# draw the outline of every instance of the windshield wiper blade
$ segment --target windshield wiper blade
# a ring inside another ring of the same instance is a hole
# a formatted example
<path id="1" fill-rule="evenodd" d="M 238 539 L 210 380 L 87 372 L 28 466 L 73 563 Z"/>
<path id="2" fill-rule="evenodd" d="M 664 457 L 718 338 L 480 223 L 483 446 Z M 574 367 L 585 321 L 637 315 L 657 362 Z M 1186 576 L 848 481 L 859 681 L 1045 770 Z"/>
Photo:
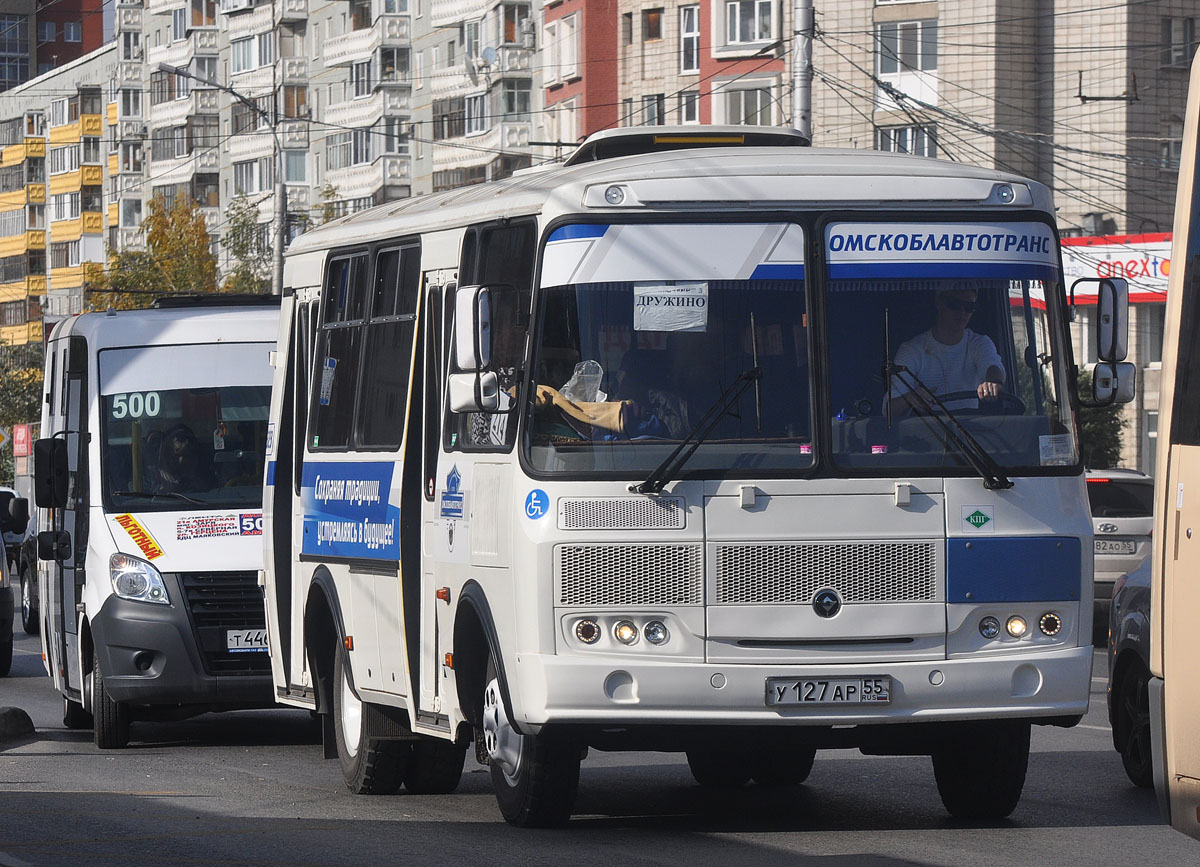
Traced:
<path id="1" fill-rule="evenodd" d="M 992 490 L 1013 488 L 1014 484 L 1004 473 L 1000 466 L 985 448 L 979 443 L 962 423 L 926 385 L 916 374 L 904 366 L 889 362 L 885 366 L 884 375 L 890 386 L 891 378 L 895 378 L 910 389 L 907 393 L 917 402 L 920 409 L 939 424 L 950 441 L 955 444 L 960 452 L 982 478 L 987 489 Z"/>
<path id="2" fill-rule="evenodd" d="M 183 493 L 166 491 L 154 492 L 127 490 L 112 491 L 114 496 L 135 496 L 151 498 L 156 498 L 163 497 L 179 499 L 195 505 L 205 506 L 210 505 L 208 502 L 194 498 Z"/>
<path id="3" fill-rule="evenodd" d="M 741 373 L 720 396 L 682 441 L 650 475 L 646 480 L 639 484 L 630 486 L 629 491 L 647 494 L 658 494 L 705 440 L 716 425 L 729 411 L 751 384 L 758 382 L 762 374 L 761 367 L 755 366 Z"/>

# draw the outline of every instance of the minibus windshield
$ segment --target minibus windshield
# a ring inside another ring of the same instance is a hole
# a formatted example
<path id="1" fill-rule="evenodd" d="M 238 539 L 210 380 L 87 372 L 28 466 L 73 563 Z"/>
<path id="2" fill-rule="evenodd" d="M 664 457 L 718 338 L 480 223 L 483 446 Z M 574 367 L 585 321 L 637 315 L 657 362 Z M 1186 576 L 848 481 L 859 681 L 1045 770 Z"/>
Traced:
<path id="1" fill-rule="evenodd" d="M 201 345 L 106 350 L 100 353 L 102 434 L 100 453 L 105 507 L 111 511 L 178 511 L 205 508 L 256 508 L 260 506 L 270 397 L 269 344 Z"/>

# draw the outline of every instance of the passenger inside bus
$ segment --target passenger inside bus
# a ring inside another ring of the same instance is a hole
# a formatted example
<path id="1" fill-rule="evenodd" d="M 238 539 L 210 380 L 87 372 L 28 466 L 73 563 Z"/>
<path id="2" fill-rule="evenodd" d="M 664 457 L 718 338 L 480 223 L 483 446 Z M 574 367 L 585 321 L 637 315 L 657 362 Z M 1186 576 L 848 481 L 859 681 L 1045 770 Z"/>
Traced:
<path id="1" fill-rule="evenodd" d="M 162 434 L 158 455 L 157 469 L 152 488 L 153 492 L 187 492 L 206 491 L 213 487 L 212 475 L 207 468 L 195 436 L 189 427 L 179 424 Z"/>

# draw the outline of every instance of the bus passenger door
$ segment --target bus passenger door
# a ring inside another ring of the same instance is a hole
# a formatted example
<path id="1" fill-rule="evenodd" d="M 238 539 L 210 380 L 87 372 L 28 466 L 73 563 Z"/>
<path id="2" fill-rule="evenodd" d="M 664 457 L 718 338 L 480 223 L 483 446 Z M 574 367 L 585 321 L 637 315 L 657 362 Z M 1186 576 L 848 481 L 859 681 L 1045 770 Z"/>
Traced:
<path id="1" fill-rule="evenodd" d="M 55 613 L 61 620 L 61 664 L 65 670 L 66 686 L 75 697 L 82 696 L 84 673 L 79 667 L 78 604 L 83 600 L 84 566 L 88 541 L 89 474 L 87 417 L 88 387 L 88 348 L 84 337 L 73 336 L 69 340 L 66 353 L 61 407 L 68 457 L 68 499 L 66 507 L 59 511 L 60 521 L 58 528 L 69 534 L 71 544 L 68 558 L 57 565 L 58 591 L 61 602 Z"/>
<path id="2" fill-rule="evenodd" d="M 454 272 L 428 271 L 423 276 L 425 289 L 418 343 L 419 353 L 413 392 L 413 418 L 422 417 L 422 429 L 417 439 L 422 443 L 419 464 L 422 473 L 419 481 L 420 501 L 420 568 L 425 597 L 435 593 L 440 584 L 434 566 L 435 559 L 431 543 L 437 530 L 437 493 L 443 488 L 438 479 L 438 457 L 441 449 L 444 384 L 446 367 L 445 302 L 446 292 L 452 292 Z M 441 709 L 440 703 L 443 648 L 451 645 L 450 630 L 455 599 L 425 606 L 421 612 L 419 707 Z M 419 461 L 406 461 L 406 468 L 411 467 L 414 473 Z M 410 438 L 416 432 L 410 422 Z"/>

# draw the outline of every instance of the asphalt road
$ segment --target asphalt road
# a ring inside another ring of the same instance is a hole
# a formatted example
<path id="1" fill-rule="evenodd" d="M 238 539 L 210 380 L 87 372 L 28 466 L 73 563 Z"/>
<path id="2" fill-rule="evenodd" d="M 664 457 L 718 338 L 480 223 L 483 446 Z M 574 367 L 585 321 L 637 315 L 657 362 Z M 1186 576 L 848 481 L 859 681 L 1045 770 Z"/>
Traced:
<path id="1" fill-rule="evenodd" d="M 447 796 L 354 796 L 344 788 L 335 762 L 322 761 L 307 713 L 283 710 L 206 716 L 179 723 L 134 723 L 130 749 L 103 752 L 92 746 L 90 732 L 67 731 L 61 724 L 61 702 L 44 675 L 36 640 L 20 635 L 11 676 L 0 680 L 0 705 L 22 706 L 32 717 L 38 732 L 29 740 L 0 745 L 0 867 L 31 865 L 332 864 L 514 864 L 725 865 L 792 864 L 828 867 L 915 865 L 1132 865 L 1148 867 L 1200 864 L 1200 845 L 1162 825 L 1152 792 L 1131 786 L 1113 749 L 1104 708 L 1104 656 L 1096 653 L 1092 709 L 1082 725 L 1072 730 L 1036 728 L 1024 797 L 1010 820 L 980 825 L 953 821 L 943 812 L 928 759 L 864 757 L 853 751 L 820 752 L 809 782 L 794 789 L 708 793 L 695 786 L 681 754 L 590 754 L 583 766 L 576 815 L 566 830 L 528 831 L 507 827 L 495 806 L 487 773 L 470 759 L 458 793 Z"/>

